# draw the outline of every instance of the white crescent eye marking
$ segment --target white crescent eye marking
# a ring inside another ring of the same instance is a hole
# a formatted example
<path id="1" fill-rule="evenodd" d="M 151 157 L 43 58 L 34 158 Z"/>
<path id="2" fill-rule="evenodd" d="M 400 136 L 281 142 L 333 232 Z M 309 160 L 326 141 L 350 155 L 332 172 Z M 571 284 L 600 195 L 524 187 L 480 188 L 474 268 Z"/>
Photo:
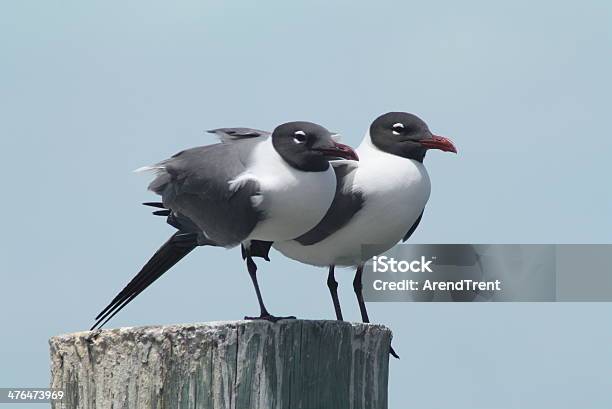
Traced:
<path id="1" fill-rule="evenodd" d="M 391 127 L 395 130 L 392 131 L 394 135 L 399 135 L 400 133 L 400 132 L 396 130 L 403 129 L 405 128 L 403 124 L 401 123 L 396 123 Z"/>
<path id="2" fill-rule="evenodd" d="M 306 139 L 306 134 L 304 131 L 300 130 L 294 132 L 294 138 L 293 138 L 296 143 L 304 143 Z"/>

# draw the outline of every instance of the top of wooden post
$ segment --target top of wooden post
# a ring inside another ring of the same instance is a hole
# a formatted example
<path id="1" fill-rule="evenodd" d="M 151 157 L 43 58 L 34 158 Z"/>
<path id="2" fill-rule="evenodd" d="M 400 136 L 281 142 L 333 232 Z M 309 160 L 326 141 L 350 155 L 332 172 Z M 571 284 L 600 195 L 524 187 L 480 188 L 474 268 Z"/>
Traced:
<path id="1" fill-rule="evenodd" d="M 381 325 L 330 321 L 284 320 L 276 323 L 261 321 L 241 321 L 123 328 L 80 332 L 50 338 L 52 369 L 52 387 L 65 389 L 68 398 L 54 407 L 88 408 L 103 407 L 155 408 L 221 408 L 236 409 L 305 408 L 387 408 L 388 354 L 392 331 Z"/>

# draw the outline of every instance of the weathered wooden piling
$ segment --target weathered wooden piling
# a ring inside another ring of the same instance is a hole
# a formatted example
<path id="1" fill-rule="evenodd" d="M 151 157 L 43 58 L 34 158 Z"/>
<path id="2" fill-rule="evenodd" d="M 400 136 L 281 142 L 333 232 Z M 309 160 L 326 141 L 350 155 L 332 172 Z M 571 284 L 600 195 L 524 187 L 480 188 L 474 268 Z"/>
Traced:
<path id="1" fill-rule="evenodd" d="M 63 335 L 51 338 L 51 387 L 64 389 L 66 396 L 62 402 L 55 403 L 53 407 L 71 409 L 141 408 L 248 409 L 387 409 L 388 354 L 392 333 L 384 326 L 331 321 L 284 320 L 277 323 L 247 321 L 125 328 Z"/>

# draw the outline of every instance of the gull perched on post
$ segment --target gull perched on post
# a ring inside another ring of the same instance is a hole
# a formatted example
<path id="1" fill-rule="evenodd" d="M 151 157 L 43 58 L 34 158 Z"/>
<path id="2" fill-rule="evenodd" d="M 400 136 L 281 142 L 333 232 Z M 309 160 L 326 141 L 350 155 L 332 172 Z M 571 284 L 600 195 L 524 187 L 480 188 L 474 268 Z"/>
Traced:
<path id="1" fill-rule="evenodd" d="M 334 166 L 338 181 L 334 201 L 324 218 L 310 231 L 292 240 L 274 242 L 274 247 L 286 256 L 307 264 L 329 267 L 327 284 L 331 293 L 337 319 L 343 319 L 337 292 L 337 284 L 334 273 L 336 266 L 352 266 L 356 268 L 353 284 L 363 322 L 370 322 L 362 294 L 362 274 L 364 261 L 389 249 L 401 240 L 406 241 L 419 225 L 430 194 L 430 180 L 423 162 L 427 151 L 433 149 L 457 153 L 456 148 L 449 139 L 432 134 L 425 122 L 413 114 L 401 112 L 388 112 L 373 121 L 361 144 L 356 150 L 360 162 L 340 163 Z"/>
<path id="2" fill-rule="evenodd" d="M 320 125 L 308 122 L 288 122 L 275 128 L 272 133 L 246 128 L 224 128 L 211 131 L 221 137 L 221 143 L 184 150 L 158 164 L 141 169 L 155 172 L 156 177 L 148 188 L 161 196 L 161 203 L 145 203 L 161 209 L 154 213 L 165 217 L 178 231 L 169 238 L 128 284 L 97 317 L 93 329 L 102 326 L 158 278 L 198 246 L 215 246 L 229 248 L 240 245 L 259 302 L 260 316 L 246 318 L 275 321 L 282 318 L 270 314 L 264 304 L 256 275 L 256 267 L 251 255 L 266 253 L 270 246 L 255 241 L 269 242 L 290 240 L 307 232 L 321 221 L 333 201 L 336 189 L 336 177 L 329 161 L 337 159 L 358 160 L 355 152 L 349 147 L 336 142 L 329 131 Z"/>

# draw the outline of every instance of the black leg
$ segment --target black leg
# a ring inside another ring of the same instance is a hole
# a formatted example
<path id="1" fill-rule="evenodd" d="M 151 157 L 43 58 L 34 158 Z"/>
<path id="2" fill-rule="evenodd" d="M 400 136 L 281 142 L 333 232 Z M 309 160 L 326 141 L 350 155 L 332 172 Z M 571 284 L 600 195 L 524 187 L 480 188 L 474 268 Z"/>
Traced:
<path id="1" fill-rule="evenodd" d="M 270 314 L 267 310 L 264 304 L 260 289 L 258 283 L 256 274 L 257 268 L 255 263 L 250 255 L 246 255 L 247 268 L 251 279 L 254 286 L 258 301 L 260 309 L 260 317 L 252 317 L 246 316 L 244 320 L 266 320 L 270 321 L 275 322 L 282 319 L 295 319 L 294 316 L 281 317 L 277 317 Z"/>
<path id="2" fill-rule="evenodd" d="M 247 256 L 247 268 L 251 279 L 254 286 L 258 301 L 260 309 L 260 315 L 263 316 L 270 315 L 265 306 L 263 300 L 256 276 L 257 267 L 256 265 L 250 256 Z"/>
<path id="3" fill-rule="evenodd" d="M 337 291 L 338 285 L 337 280 L 336 282 L 334 274 L 335 266 L 330 264 L 328 277 L 327 282 L 328 287 L 330 291 L 334 307 L 337 321 L 338 320 L 343 322 L 343 318 L 340 305 Z"/>
<path id="4" fill-rule="evenodd" d="M 364 300 L 363 301 L 362 289 L 363 287 L 362 282 L 362 278 L 363 266 L 362 264 L 357 267 L 355 275 L 353 282 L 353 286 L 357 299 L 362 319 L 362 322 L 366 323 L 370 322 Z"/>
<path id="5" fill-rule="evenodd" d="M 353 282 L 353 286 L 358 302 L 361 314 L 362 320 L 365 324 L 370 322 L 365 304 L 363 297 L 362 290 L 363 289 L 362 280 L 363 266 L 362 264 L 357 267 L 355 275 Z M 389 352 L 395 358 L 399 359 L 398 355 L 395 351 L 391 345 Z"/>

